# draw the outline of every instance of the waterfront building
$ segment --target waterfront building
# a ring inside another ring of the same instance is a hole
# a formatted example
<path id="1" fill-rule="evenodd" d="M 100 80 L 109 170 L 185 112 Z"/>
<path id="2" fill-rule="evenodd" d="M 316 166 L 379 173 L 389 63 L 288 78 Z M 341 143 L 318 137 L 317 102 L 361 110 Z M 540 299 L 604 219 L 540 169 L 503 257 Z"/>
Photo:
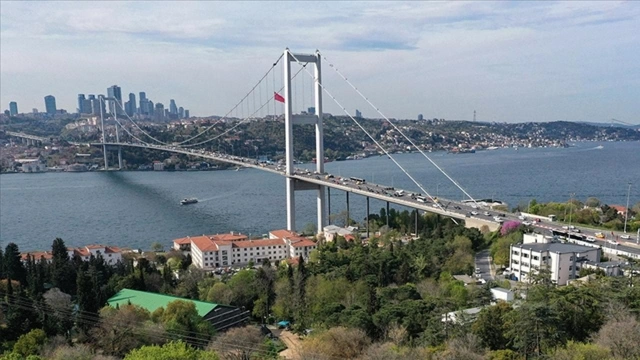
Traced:
<path id="1" fill-rule="evenodd" d="M 17 102 L 13 101 L 9 103 L 9 110 L 10 116 L 15 116 L 19 113 L 18 112 Z"/>
<path id="2" fill-rule="evenodd" d="M 89 261 L 92 255 L 95 257 L 102 256 L 106 264 L 111 266 L 115 265 L 122 260 L 122 255 L 123 251 L 119 247 L 100 245 L 88 245 L 76 248 L 68 247 L 67 250 L 67 254 L 71 259 L 76 256 L 83 261 Z M 26 262 L 30 256 L 37 262 L 43 260 L 49 262 L 52 260 L 53 256 L 50 251 L 35 251 L 33 252 L 21 253 L 21 261 Z"/>
<path id="3" fill-rule="evenodd" d="M 225 330 L 231 327 L 246 323 L 249 319 L 249 311 L 237 307 L 171 296 L 167 295 L 124 288 L 106 301 L 111 307 L 119 307 L 131 304 L 143 308 L 152 313 L 161 308 L 166 308 L 168 304 L 174 301 L 179 300 L 190 302 L 194 304 L 198 315 L 211 324 L 211 325 L 217 332 Z"/>
<path id="4" fill-rule="evenodd" d="M 50 115 L 55 115 L 57 111 L 55 97 L 52 95 L 48 95 L 44 97 L 46 113 Z"/>
<path id="5" fill-rule="evenodd" d="M 43 163 L 36 159 L 33 160 L 29 161 L 27 161 L 22 163 L 22 172 L 27 173 L 33 173 L 46 172 L 47 170 L 46 164 Z"/>
<path id="6" fill-rule="evenodd" d="M 272 262 L 277 262 L 302 256 L 306 260 L 309 256 L 311 251 L 317 247 L 316 243 L 309 239 L 287 230 L 270 231 L 268 239 L 248 239 L 246 235 L 232 233 L 228 234 L 208 235 L 181 238 L 173 241 L 175 249 L 191 255 L 193 265 L 201 269 L 212 270 L 219 267 L 236 266 L 242 266 L 252 262 L 258 264 L 265 260 Z"/>

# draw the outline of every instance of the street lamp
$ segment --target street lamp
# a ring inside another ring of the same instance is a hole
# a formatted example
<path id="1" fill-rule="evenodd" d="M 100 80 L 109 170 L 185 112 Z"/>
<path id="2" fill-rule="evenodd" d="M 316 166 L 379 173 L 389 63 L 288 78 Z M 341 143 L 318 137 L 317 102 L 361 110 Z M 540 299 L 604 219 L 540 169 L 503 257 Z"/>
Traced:
<path id="1" fill-rule="evenodd" d="M 625 214 L 625 216 L 624 233 L 626 233 L 627 223 L 629 208 L 629 200 L 630 194 L 631 184 L 629 181 L 628 186 L 627 201 L 626 205 Z"/>

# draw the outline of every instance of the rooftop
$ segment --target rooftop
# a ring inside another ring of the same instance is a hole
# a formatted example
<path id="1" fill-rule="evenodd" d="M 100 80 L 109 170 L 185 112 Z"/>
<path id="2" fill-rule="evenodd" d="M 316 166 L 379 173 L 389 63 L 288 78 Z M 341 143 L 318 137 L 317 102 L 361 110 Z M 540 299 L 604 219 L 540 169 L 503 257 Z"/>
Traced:
<path id="1" fill-rule="evenodd" d="M 165 308 L 169 303 L 177 300 L 181 300 L 193 302 L 199 315 L 203 317 L 219 305 L 214 303 L 205 302 L 155 293 L 126 289 L 123 289 L 107 300 L 108 304 L 113 307 L 117 306 L 123 306 L 129 304 L 137 305 L 151 312 L 156 310 L 161 307 Z"/>
<path id="2" fill-rule="evenodd" d="M 578 245 L 573 244 L 551 243 L 531 243 L 527 244 L 513 245 L 519 248 L 538 252 L 547 251 L 557 253 L 577 253 L 588 252 L 597 249 L 597 248 Z"/>

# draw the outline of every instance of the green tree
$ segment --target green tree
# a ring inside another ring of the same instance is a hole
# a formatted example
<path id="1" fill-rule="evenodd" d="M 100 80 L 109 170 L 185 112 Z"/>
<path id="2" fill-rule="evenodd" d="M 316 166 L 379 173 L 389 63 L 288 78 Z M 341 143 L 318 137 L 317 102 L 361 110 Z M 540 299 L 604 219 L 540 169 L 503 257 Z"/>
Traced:
<path id="1" fill-rule="evenodd" d="M 160 252 L 164 251 L 164 247 L 161 243 L 157 242 L 153 242 L 151 248 L 154 252 Z"/>
<path id="2" fill-rule="evenodd" d="M 38 354 L 40 350 L 45 343 L 47 337 L 45 333 L 42 329 L 34 329 L 28 333 L 20 336 L 14 345 L 13 352 L 19 354 L 24 357 Z"/>
<path id="3" fill-rule="evenodd" d="M 52 286 L 59 288 L 63 293 L 74 294 L 76 290 L 76 286 L 75 271 L 69 257 L 67 248 L 63 240 L 57 237 L 52 244 L 51 278 Z"/>
<path id="4" fill-rule="evenodd" d="M 161 346 L 156 345 L 146 346 L 133 350 L 125 356 L 124 360 L 206 360 L 218 360 L 219 358 L 217 354 L 210 351 L 198 350 L 181 341 L 173 341 Z"/>
<path id="5" fill-rule="evenodd" d="M 210 324 L 199 315 L 196 309 L 194 302 L 185 300 L 177 300 L 169 303 L 165 309 L 159 313 L 160 315 L 157 320 L 163 325 L 168 333 L 172 334 L 174 338 L 186 340 L 194 345 L 203 346 L 208 343 L 210 335 L 213 334 L 213 329 Z"/>
<path id="6" fill-rule="evenodd" d="M 4 256 L 4 273 L 8 279 L 18 281 L 21 285 L 26 287 L 26 270 L 21 260 L 20 252 L 18 246 L 14 243 L 8 243 L 5 249 Z"/>
<path id="7" fill-rule="evenodd" d="M 512 306 L 504 302 L 500 302 L 494 306 L 484 308 L 479 314 L 472 326 L 472 332 L 477 335 L 483 346 L 484 346 L 492 350 L 506 349 L 509 342 L 509 340 L 506 336 L 506 331 L 508 330 L 506 322 L 506 315 L 512 311 Z"/>

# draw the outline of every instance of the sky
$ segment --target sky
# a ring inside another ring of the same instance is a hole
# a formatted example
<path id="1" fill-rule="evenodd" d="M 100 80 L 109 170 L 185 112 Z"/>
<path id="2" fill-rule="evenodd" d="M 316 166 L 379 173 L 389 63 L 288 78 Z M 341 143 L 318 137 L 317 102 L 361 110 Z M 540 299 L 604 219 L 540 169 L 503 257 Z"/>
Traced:
<path id="1" fill-rule="evenodd" d="M 472 119 L 474 110 L 479 121 L 515 122 L 564 120 L 606 122 L 613 118 L 627 123 L 640 124 L 640 2 L 625 1 L 513 2 L 335 2 L 226 2 L 114 1 L 26 2 L 0 1 L 0 105 L 3 110 L 16 100 L 21 113 L 35 108 L 44 111 L 44 95 L 55 95 L 58 107 L 75 112 L 78 94 L 104 94 L 113 83 L 121 86 L 123 95 L 145 91 L 150 100 L 168 105 L 171 98 L 196 116 L 224 115 L 257 83 L 287 47 L 295 53 L 313 53 L 317 48 L 323 56 L 322 83 L 338 102 L 325 94 L 323 111 L 342 115 L 342 107 L 353 114 L 357 107 L 365 117 L 416 118 Z M 304 71 L 295 79 L 294 107 L 301 110 L 311 105 L 311 76 Z M 282 84 L 281 62 L 259 87 L 258 103 L 274 88 Z M 342 72 L 376 107 L 364 102 L 334 70 Z"/>

